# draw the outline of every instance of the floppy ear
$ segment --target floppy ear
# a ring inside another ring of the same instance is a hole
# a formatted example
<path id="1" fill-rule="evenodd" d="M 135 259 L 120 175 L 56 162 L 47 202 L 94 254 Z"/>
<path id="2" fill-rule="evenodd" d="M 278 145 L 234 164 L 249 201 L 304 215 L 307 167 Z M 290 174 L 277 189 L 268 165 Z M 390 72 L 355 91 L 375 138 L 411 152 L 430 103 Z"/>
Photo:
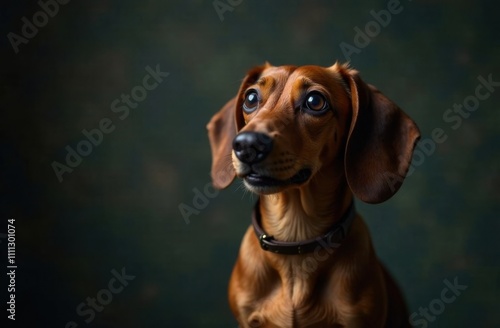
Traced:
<path id="1" fill-rule="evenodd" d="M 235 176 L 235 172 L 231 160 L 232 142 L 237 132 L 235 113 L 236 97 L 228 102 L 220 111 L 213 116 L 207 126 L 212 155 L 212 159 L 211 176 L 214 187 L 221 189 L 226 188 L 233 180 Z"/>
<path id="2" fill-rule="evenodd" d="M 359 76 L 357 71 L 344 69 L 343 74 L 350 87 L 352 107 L 352 119 L 345 152 L 345 170 L 348 183 L 354 194 L 363 201 L 369 203 L 380 203 L 392 197 L 400 188 L 410 165 L 414 148 L 420 136 L 419 130 L 415 123 L 394 103 L 374 87 L 363 82 Z"/>
<path id="3" fill-rule="evenodd" d="M 212 155 L 211 177 L 214 187 L 221 189 L 226 188 L 235 179 L 235 171 L 232 162 L 231 153 L 232 155 L 232 143 L 237 133 L 244 126 L 244 119 L 241 109 L 244 93 L 248 86 L 256 82 L 263 70 L 270 65 L 266 63 L 266 65 L 253 68 L 246 76 L 241 85 L 237 96 L 232 99 L 217 113 L 213 116 L 207 126 L 208 133 Z"/>

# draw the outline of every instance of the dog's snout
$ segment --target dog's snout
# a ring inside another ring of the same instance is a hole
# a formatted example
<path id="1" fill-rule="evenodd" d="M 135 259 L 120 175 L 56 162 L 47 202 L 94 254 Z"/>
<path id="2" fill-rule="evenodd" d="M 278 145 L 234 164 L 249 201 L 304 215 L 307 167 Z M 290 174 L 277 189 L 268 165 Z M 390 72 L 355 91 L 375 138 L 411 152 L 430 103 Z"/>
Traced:
<path id="1" fill-rule="evenodd" d="M 262 133 L 252 132 L 243 132 L 238 134 L 233 141 L 233 149 L 237 158 L 244 163 L 248 164 L 252 164 L 257 163 L 263 160 L 268 156 L 272 149 L 273 141 L 271 137 L 266 134 Z"/>

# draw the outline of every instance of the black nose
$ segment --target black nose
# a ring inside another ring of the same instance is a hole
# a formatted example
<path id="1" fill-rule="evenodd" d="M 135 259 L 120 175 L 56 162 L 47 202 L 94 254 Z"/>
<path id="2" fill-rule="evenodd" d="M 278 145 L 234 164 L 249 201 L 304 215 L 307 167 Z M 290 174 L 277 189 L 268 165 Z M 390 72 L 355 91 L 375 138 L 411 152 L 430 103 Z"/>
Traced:
<path id="1" fill-rule="evenodd" d="M 243 132 L 238 134 L 233 141 L 233 149 L 238 159 L 243 162 L 247 164 L 253 164 L 261 161 L 265 159 L 271 151 L 273 142 L 271 138 L 267 134 L 252 132 Z"/>

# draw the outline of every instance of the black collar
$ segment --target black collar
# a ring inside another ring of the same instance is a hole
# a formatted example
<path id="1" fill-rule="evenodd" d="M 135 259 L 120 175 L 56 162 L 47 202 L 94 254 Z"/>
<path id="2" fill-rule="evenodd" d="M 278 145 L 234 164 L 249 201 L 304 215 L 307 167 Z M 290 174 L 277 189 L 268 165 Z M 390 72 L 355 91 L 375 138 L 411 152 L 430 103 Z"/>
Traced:
<path id="1" fill-rule="evenodd" d="M 309 253 L 314 251 L 319 248 L 336 248 L 340 246 L 340 242 L 344 240 L 348 233 L 356 213 L 354 203 L 353 201 L 341 219 L 330 228 L 326 234 L 305 241 L 297 242 L 276 241 L 273 236 L 268 236 L 261 226 L 261 222 L 262 220 L 259 205 L 261 201 L 257 201 L 252 216 L 252 224 L 255 232 L 260 242 L 260 245 L 263 250 L 279 254 L 293 255 Z"/>

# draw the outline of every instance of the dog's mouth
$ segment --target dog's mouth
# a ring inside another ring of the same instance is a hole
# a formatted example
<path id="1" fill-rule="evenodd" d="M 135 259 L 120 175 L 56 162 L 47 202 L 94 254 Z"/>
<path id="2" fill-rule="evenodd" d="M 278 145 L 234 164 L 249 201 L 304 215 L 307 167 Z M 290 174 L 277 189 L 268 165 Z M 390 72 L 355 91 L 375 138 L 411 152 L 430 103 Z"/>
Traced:
<path id="1" fill-rule="evenodd" d="M 308 168 L 304 168 L 297 172 L 296 174 L 289 178 L 284 180 L 276 179 L 268 176 L 264 176 L 253 171 L 243 177 L 246 185 L 250 187 L 250 189 L 254 190 L 259 193 L 273 193 L 282 188 L 293 185 L 299 185 L 307 181 L 311 176 L 312 170 Z"/>

